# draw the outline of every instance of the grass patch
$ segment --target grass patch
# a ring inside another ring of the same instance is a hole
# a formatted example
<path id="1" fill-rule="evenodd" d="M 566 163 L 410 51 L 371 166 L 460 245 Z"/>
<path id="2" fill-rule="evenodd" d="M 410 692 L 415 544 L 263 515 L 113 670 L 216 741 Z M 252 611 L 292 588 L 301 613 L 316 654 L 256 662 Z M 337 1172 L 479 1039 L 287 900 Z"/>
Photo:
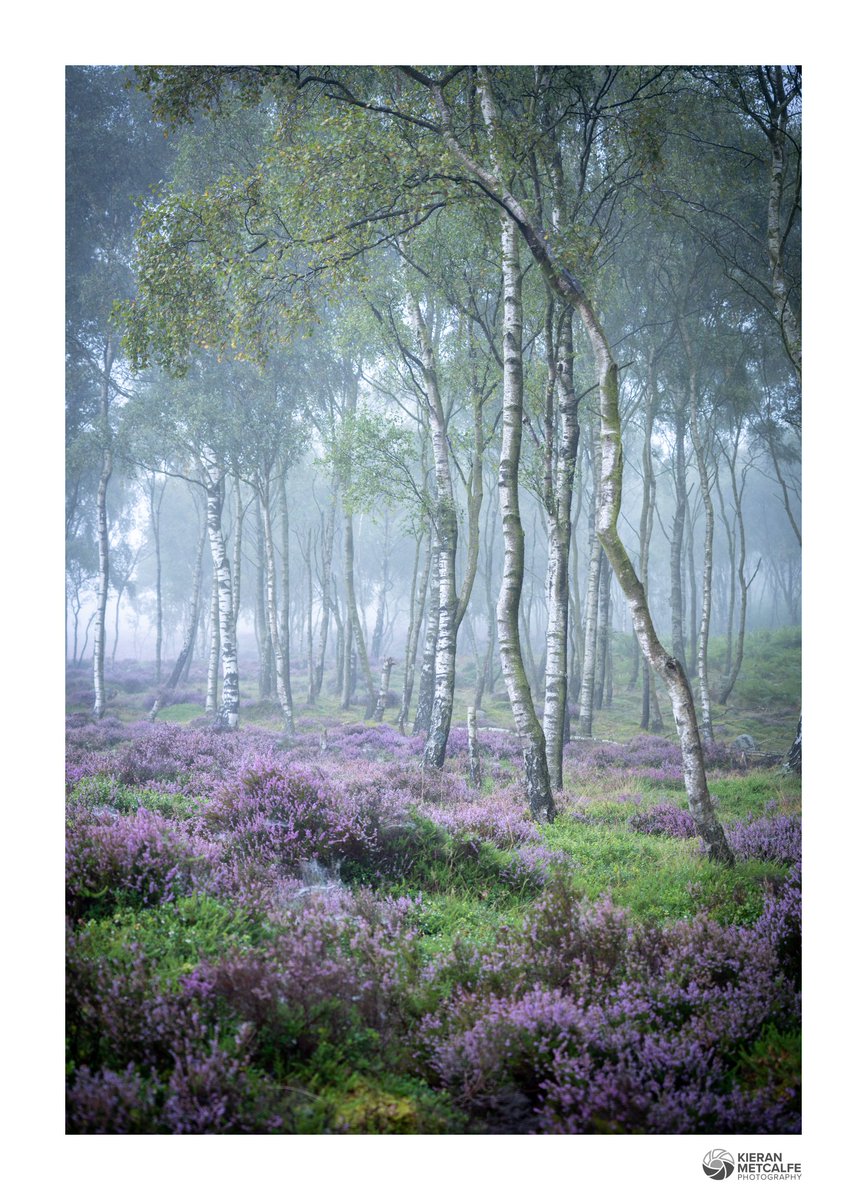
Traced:
<path id="1" fill-rule="evenodd" d="M 268 929 L 249 913 L 229 906 L 211 897 L 194 894 L 154 909 L 117 908 L 109 915 L 89 919 L 76 929 L 82 935 L 81 950 L 87 957 L 113 959 L 121 968 L 135 959 L 134 945 L 146 954 L 163 981 L 173 983 L 204 959 L 221 956 L 233 948 L 256 945 L 267 939 Z"/>
<path id="2" fill-rule="evenodd" d="M 766 863 L 747 862 L 728 869 L 712 862 L 700 854 L 698 839 L 680 839 L 645 835 L 630 830 L 625 826 L 585 825 L 564 814 L 543 831 L 547 846 L 567 853 L 573 863 L 573 883 L 591 900 L 609 894 L 615 904 L 629 910 L 636 919 L 664 923 L 704 913 L 725 924 L 752 924 L 762 911 L 767 880 L 784 878 L 787 869 Z"/>

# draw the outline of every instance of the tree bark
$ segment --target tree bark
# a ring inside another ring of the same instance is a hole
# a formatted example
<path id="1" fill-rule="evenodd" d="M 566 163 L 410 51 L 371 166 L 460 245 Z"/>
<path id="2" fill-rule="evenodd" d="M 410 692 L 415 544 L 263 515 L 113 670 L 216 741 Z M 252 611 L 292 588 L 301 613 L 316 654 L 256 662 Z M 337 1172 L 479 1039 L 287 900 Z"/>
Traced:
<path id="1" fill-rule="evenodd" d="M 434 673 L 438 627 L 439 588 L 438 583 L 439 555 L 433 542 L 430 572 L 430 586 L 423 658 L 420 675 L 418 700 L 413 729 L 413 735 L 428 734 L 430 727 L 434 687 Z"/>
<path id="2" fill-rule="evenodd" d="M 598 473 L 599 463 L 599 447 L 597 442 L 593 451 L 593 469 L 594 481 L 592 502 L 588 515 L 590 526 L 590 553 L 585 593 L 584 636 L 584 653 L 579 701 L 578 737 L 592 737 L 593 708 L 595 681 L 600 579 L 603 548 L 598 535 L 598 519 L 596 515 L 599 503 Z"/>
<path id="3" fill-rule="evenodd" d="M 231 730 L 237 728 L 239 721 L 239 680 L 233 602 L 233 592 L 231 571 L 221 524 L 224 476 L 217 468 L 209 467 L 206 471 L 207 518 L 209 537 L 214 567 L 218 604 L 220 650 L 222 665 L 222 693 L 219 713 L 217 719 L 219 726 Z"/>
<path id="4" fill-rule="evenodd" d="M 105 713 L 106 701 L 104 676 L 105 668 L 106 614 L 109 586 L 109 548 L 107 506 L 107 488 L 113 472 L 113 451 L 109 418 L 109 403 L 110 373 L 113 365 L 115 352 L 113 338 L 109 335 L 104 346 L 100 412 L 100 426 L 103 443 L 103 458 L 97 493 L 97 528 L 98 562 L 96 615 L 94 620 L 93 667 L 94 701 L 93 716 L 100 720 Z"/>
<path id="5" fill-rule="evenodd" d="M 699 832 L 713 858 L 731 866 L 733 857 L 709 796 L 699 733 L 691 693 L 682 666 L 665 652 L 655 632 L 643 588 L 615 528 L 622 499 L 622 453 L 617 366 L 598 318 L 581 284 L 570 271 L 552 257 L 552 249 L 507 187 L 496 156 L 497 118 L 487 70 L 479 68 L 479 87 L 494 169 L 489 172 L 461 147 L 452 129 L 451 115 L 439 84 L 429 85 L 442 120 L 442 138 L 454 155 L 488 191 L 504 211 L 503 250 L 514 244 L 519 230 L 548 281 L 577 311 L 593 348 L 601 397 L 601 443 L 600 502 L 597 506 L 597 527 L 599 536 L 630 609 L 635 630 L 644 653 L 666 683 L 681 744 L 685 782 L 690 809 Z M 509 577 L 507 571 L 500 598 L 508 597 Z M 504 354 L 505 375 L 509 379 L 508 357 Z M 504 455 L 507 461 L 517 466 L 516 456 Z M 504 394 L 504 448 L 506 441 L 505 398 Z M 541 761 L 546 778 L 548 773 L 543 753 Z M 517 628 L 517 613 L 514 609 L 514 632 Z M 524 678 L 524 694 L 530 693 Z M 520 589 L 520 571 L 515 582 Z M 516 434 L 520 445 L 520 423 Z M 514 498 L 518 495 L 515 479 Z"/>
<path id="6" fill-rule="evenodd" d="M 429 528 L 426 535 L 421 535 L 417 539 L 411 597 L 411 605 L 405 657 L 404 681 L 401 706 L 398 716 L 398 727 L 403 735 L 409 714 L 409 709 L 412 698 L 419 637 L 424 615 L 424 606 L 431 560 L 431 536 Z M 423 563 L 419 571 L 419 559 L 422 536 L 425 536 L 425 554 Z"/>
<path id="7" fill-rule="evenodd" d="M 546 578 L 547 617 L 543 727 L 549 776 L 552 788 L 560 789 L 563 785 L 563 749 L 567 696 L 567 661 L 569 614 L 569 557 L 571 542 L 571 515 L 579 430 L 573 371 L 572 310 L 564 317 L 556 361 L 551 361 L 554 357 L 553 337 L 549 337 L 549 416 L 546 442 L 549 449 L 546 457 L 553 462 L 546 472 L 545 502 L 548 530 L 548 558 Z M 554 393 L 557 397 L 555 437 Z"/>
<path id="8" fill-rule="evenodd" d="M 396 660 L 391 657 L 387 657 L 383 662 L 382 666 L 379 691 L 374 714 L 374 720 L 377 722 L 382 722 L 387 701 L 390 677 L 392 668 L 395 664 Z"/>
<path id="9" fill-rule="evenodd" d="M 683 575 L 682 560 L 686 505 L 686 477 L 684 441 L 685 437 L 685 424 L 682 404 L 678 403 L 674 417 L 675 446 L 674 451 L 674 472 L 675 504 L 670 547 L 671 619 L 673 656 L 682 664 L 686 662 L 684 630 Z"/>
<path id="10" fill-rule="evenodd" d="M 523 415 L 523 363 L 522 358 L 523 322 L 518 232 L 512 220 L 505 216 L 502 220 L 502 257 L 504 297 L 503 336 L 504 392 L 503 398 L 502 445 L 498 482 L 504 545 L 504 570 L 497 608 L 497 618 L 503 673 L 518 733 L 522 744 L 528 802 L 535 818 L 553 820 L 555 813 L 546 756 L 545 735 L 536 715 L 522 656 L 519 629 L 519 613 L 524 571 L 524 535 L 520 515 L 518 477 Z"/>
<path id="11" fill-rule="evenodd" d="M 287 670 L 285 660 L 285 643 L 281 633 L 278 611 L 276 559 L 270 505 L 270 487 L 264 482 L 259 488 L 259 501 L 262 520 L 266 570 L 266 610 L 271 642 L 276 665 L 275 675 L 278 700 L 283 716 L 285 732 L 290 735 L 294 734 L 294 716 L 291 695 L 286 689 Z"/>
<path id="12" fill-rule="evenodd" d="M 456 558 L 458 535 L 457 515 L 452 484 L 446 420 L 439 385 L 430 333 L 417 300 L 408 295 L 410 315 L 421 359 L 433 450 L 436 499 L 434 518 L 438 559 L 438 602 L 436 648 L 434 667 L 434 690 L 429 730 L 424 752 L 425 767 L 441 768 L 444 763 L 454 701 L 455 667 L 457 624 Z"/>
<path id="13" fill-rule="evenodd" d="M 469 779 L 471 787 L 479 789 L 482 783 L 481 763 L 478 743 L 476 711 L 474 707 L 469 706 L 467 712 L 468 753 L 469 763 Z"/>
<path id="14" fill-rule="evenodd" d="M 212 559 L 211 584 L 210 632 L 205 712 L 209 716 L 216 718 L 219 701 L 220 639 L 220 622 L 219 593 L 216 573 Z"/>
<path id="15" fill-rule="evenodd" d="M 336 509 L 337 501 L 336 490 L 333 490 L 324 528 L 322 546 L 321 602 L 322 607 L 317 657 L 314 702 L 320 694 L 322 688 L 330 620 L 332 608 L 331 575 Z"/>
<path id="16" fill-rule="evenodd" d="M 708 742 L 713 742 L 713 733 L 708 665 L 708 649 L 712 602 L 714 511 L 706 455 L 699 427 L 698 403 L 697 368 L 691 341 L 684 321 L 680 320 L 680 332 L 686 354 L 689 372 L 690 430 L 696 458 L 705 517 L 705 529 L 702 586 L 701 620 L 697 651 L 697 659 L 701 712 L 701 733 Z"/>

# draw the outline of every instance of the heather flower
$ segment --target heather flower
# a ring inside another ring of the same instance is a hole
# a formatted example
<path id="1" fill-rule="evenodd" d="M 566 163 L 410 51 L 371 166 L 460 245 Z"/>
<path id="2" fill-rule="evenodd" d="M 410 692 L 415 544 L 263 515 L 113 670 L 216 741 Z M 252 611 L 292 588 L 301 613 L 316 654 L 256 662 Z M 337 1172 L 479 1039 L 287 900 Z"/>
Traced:
<path id="1" fill-rule="evenodd" d="M 159 905 L 191 892 L 220 890 L 222 877 L 219 848 L 162 815 L 143 808 L 126 814 L 107 809 L 93 810 L 85 806 L 73 806 L 69 812 L 66 843 L 67 903 L 72 911 L 78 912 L 102 898 L 133 900 L 147 906 Z"/>
<path id="2" fill-rule="evenodd" d="M 727 828 L 726 834 L 735 857 L 740 860 L 756 859 L 791 864 L 801 860 L 801 823 L 799 818 L 783 815 L 769 815 L 750 822 L 737 821 Z"/>
<path id="3" fill-rule="evenodd" d="M 698 836 L 694 820 L 689 812 L 670 802 L 663 802 L 647 810 L 633 814 L 629 819 L 630 827 L 641 833 L 679 838 L 692 838 Z"/>

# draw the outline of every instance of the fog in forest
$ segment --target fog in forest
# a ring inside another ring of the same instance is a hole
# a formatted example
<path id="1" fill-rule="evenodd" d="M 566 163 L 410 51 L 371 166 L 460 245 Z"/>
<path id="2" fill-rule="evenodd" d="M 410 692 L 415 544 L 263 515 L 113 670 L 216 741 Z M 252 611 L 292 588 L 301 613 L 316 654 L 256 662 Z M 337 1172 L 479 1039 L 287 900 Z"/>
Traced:
<path id="1" fill-rule="evenodd" d="M 325 82 L 319 102 L 243 103 L 223 96 L 219 116 L 174 123 L 158 80 L 147 79 L 169 137 L 128 69 L 71 68 L 68 73 L 68 273 L 67 662 L 84 679 L 98 640 L 107 670 L 132 660 L 151 667 L 154 689 L 164 685 L 196 619 L 183 676 L 201 678 L 220 632 L 207 497 L 219 503 L 243 690 L 276 702 L 269 603 L 273 605 L 293 696 L 303 705 L 323 692 L 365 704 L 387 657 L 395 659 L 390 692 L 434 654 L 432 591 L 442 513 L 454 513 L 453 589 L 461 611 L 455 653 L 481 704 L 486 692 L 504 691 L 495 617 L 505 557 L 497 479 L 503 440 L 503 301 L 499 213 L 482 202 L 471 171 L 451 183 L 414 176 L 422 156 L 408 122 L 358 129 L 357 110 L 334 101 Z M 618 367 L 623 470 L 619 535 L 643 579 L 656 628 L 695 681 L 700 648 L 724 643 L 707 685 L 725 691 L 745 633 L 800 626 L 799 347 L 791 333 L 798 302 L 798 104 L 789 67 L 773 77 L 698 68 L 687 70 L 563 69 L 533 78 L 550 105 L 571 91 L 586 119 L 527 153 L 514 143 L 516 195 L 570 270 L 586 274 Z M 612 645 L 639 664 L 629 607 L 595 536 L 600 407 L 593 348 L 577 314 L 551 286 L 550 267 L 520 251 L 522 323 L 519 500 L 525 567 L 518 614 L 521 651 L 537 705 L 545 689 L 550 520 L 568 528 L 567 688 L 577 707 L 585 664 L 611 688 Z M 568 514 L 556 492 L 572 463 L 562 445 L 563 395 L 576 399 L 578 437 Z M 522 81 L 505 73 L 498 121 L 521 128 Z M 777 134 L 755 109 L 772 85 L 789 97 Z M 592 108 L 593 99 L 632 87 L 630 105 Z M 776 243 L 767 213 L 779 157 Z M 395 86 L 385 71 L 357 81 L 361 89 Z M 104 478 L 105 553 L 100 564 L 100 480 Z M 585 653 L 588 628 L 609 664 Z M 274 579 L 268 600 L 268 542 Z"/>
<path id="2" fill-rule="evenodd" d="M 731 1135 L 801 1133 L 801 70 L 797 66 L 68 67 L 66 166 L 66 1132 L 78 1134 L 687 1134 L 695 1177 L 801 1178 L 795 1157 L 725 1150 Z"/>

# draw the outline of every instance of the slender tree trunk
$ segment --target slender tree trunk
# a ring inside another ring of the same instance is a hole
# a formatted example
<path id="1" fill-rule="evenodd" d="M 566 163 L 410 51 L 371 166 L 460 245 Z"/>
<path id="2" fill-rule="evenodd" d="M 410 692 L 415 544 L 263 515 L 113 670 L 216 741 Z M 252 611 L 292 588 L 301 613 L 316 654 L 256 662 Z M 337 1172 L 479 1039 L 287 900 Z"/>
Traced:
<path id="1" fill-rule="evenodd" d="M 801 718 L 799 717 L 797 732 L 794 740 L 786 758 L 786 769 L 800 776 L 802 772 L 802 743 Z"/>
<path id="2" fill-rule="evenodd" d="M 600 502 L 597 508 L 597 526 L 600 539 L 629 606 L 635 630 L 645 655 L 666 684 L 682 751 L 685 784 L 691 813 L 698 831 L 712 858 L 733 866 L 733 856 L 714 809 L 708 789 L 701 740 L 692 696 L 682 664 L 667 653 L 658 638 L 651 617 L 645 592 L 617 531 L 617 521 L 621 505 L 623 457 L 620 423 L 617 368 L 603 331 L 590 304 L 583 298 L 581 314 L 595 354 L 601 395 L 601 449 Z"/>
<path id="3" fill-rule="evenodd" d="M 522 658 L 519 630 L 519 613 L 524 571 L 524 537 L 520 514 L 518 479 L 523 413 L 523 364 L 522 357 L 523 325 L 520 264 L 517 229 L 511 219 L 504 215 L 502 224 L 503 304 L 503 352 L 504 378 L 502 447 L 498 481 L 504 545 L 504 570 L 497 608 L 497 617 L 503 673 L 518 733 L 522 744 L 528 802 L 535 818 L 552 820 L 555 814 L 546 756 L 545 736 L 536 714 Z"/>
<path id="4" fill-rule="evenodd" d="M 313 562 L 312 529 L 308 529 L 307 539 L 306 562 L 308 587 L 307 592 L 307 646 L 308 668 L 308 692 L 307 701 L 308 705 L 314 705 L 316 697 L 316 669 L 314 653 L 314 613 L 313 602 L 314 596 L 313 573 L 314 569 Z"/>
<path id="5" fill-rule="evenodd" d="M 274 694 L 273 655 L 266 600 L 267 578 L 267 568 L 261 500 L 256 504 L 256 544 L 257 554 L 255 628 L 259 661 L 258 680 L 259 699 L 263 701 L 271 700 Z"/>
<path id="6" fill-rule="evenodd" d="M 590 532 L 590 554 L 585 592 L 584 652 L 579 703 L 578 737 L 592 737 L 593 707 L 595 684 L 597 637 L 600 580 L 603 548 L 598 536 L 596 511 L 599 503 L 598 476 L 598 444 L 593 451 L 594 469 L 594 480 L 593 497 L 589 515 L 591 523 Z"/>
<path id="7" fill-rule="evenodd" d="M 693 678 L 697 671 L 698 641 L 698 628 L 697 611 L 698 607 L 695 562 L 694 538 L 696 517 L 692 503 L 688 499 L 686 517 L 684 552 L 686 582 L 688 586 L 687 612 L 688 616 L 688 650 L 686 667 L 689 677 Z"/>
<path id="8" fill-rule="evenodd" d="M 332 494 L 325 522 L 322 544 L 322 570 L 321 603 L 322 607 L 317 658 L 314 701 L 318 698 L 322 688 L 330 618 L 332 607 L 331 577 L 337 494 L 333 487 Z"/>
<path id="9" fill-rule="evenodd" d="M 642 455 L 643 494 L 640 527 L 639 575 L 646 596 L 649 592 L 649 558 L 655 509 L 656 483 L 653 461 L 652 446 L 653 429 L 658 403 L 656 372 L 656 350 L 651 350 L 648 363 L 648 377 L 645 404 L 644 437 Z M 659 734 L 663 727 L 654 681 L 648 660 L 642 656 L 642 707 L 641 728 Z M 636 634 L 636 645 L 640 647 Z"/>
<path id="10" fill-rule="evenodd" d="M 508 188 L 497 156 L 498 118 L 488 71 L 483 67 L 478 70 L 479 93 L 492 166 L 489 170 L 464 150 L 453 131 L 452 116 L 440 84 L 428 84 L 440 117 L 442 140 L 456 158 L 502 207 L 504 226 L 511 222 L 513 240 L 521 233 L 551 287 L 576 308 L 594 351 L 601 397 L 601 441 L 600 502 L 596 508 L 600 539 L 630 608 L 634 627 L 643 651 L 666 683 L 681 743 L 686 788 L 692 815 L 712 857 L 731 865 L 734 858 L 714 812 L 707 787 L 701 743 L 689 685 L 680 663 L 665 653 L 653 626 L 644 590 L 615 528 L 621 505 L 623 456 L 620 423 L 617 367 L 602 328 L 582 286 L 573 273 L 554 258 L 552 247 Z M 507 547 L 505 591 L 508 587 L 509 551 Z M 504 375 L 509 379 L 508 356 L 504 355 Z M 506 416 L 504 404 L 504 447 L 506 442 Z M 504 227 L 504 249 L 510 244 Z M 516 457 L 503 455 L 508 460 L 517 466 Z M 515 629 L 517 633 L 517 611 L 514 607 Z M 506 288 L 503 302 L 508 303 Z"/>
<path id="11" fill-rule="evenodd" d="M 607 677 L 609 634 L 611 569 L 605 559 L 600 566 L 596 651 L 595 660 L 596 666 L 594 677 L 593 706 L 597 711 L 603 707 Z"/>
<path id="12" fill-rule="evenodd" d="M 731 480 L 732 491 L 735 508 L 735 519 L 738 548 L 737 577 L 739 598 L 738 613 L 738 630 L 734 648 L 731 670 L 721 683 L 719 691 L 719 702 L 721 706 L 726 704 L 735 684 L 742 664 L 745 634 L 749 587 L 761 564 L 761 559 L 749 581 L 746 577 L 746 554 L 745 531 L 743 516 L 743 494 L 746 478 L 746 468 L 742 469 L 740 486 L 738 486 L 735 468 L 737 452 L 737 440 L 732 455 L 727 457 Z"/>
<path id="13" fill-rule="evenodd" d="M 577 703 L 580 697 L 582 664 L 584 655 L 584 637 L 579 580 L 577 533 L 580 510 L 576 512 L 572 527 L 572 545 L 570 555 L 572 566 L 572 573 L 570 593 L 571 619 L 570 623 L 571 635 L 571 653 L 568 686 L 568 694 L 570 702 Z"/>
<path id="14" fill-rule="evenodd" d="M 405 658 L 404 682 L 401 706 L 398 718 L 399 731 L 404 734 L 413 692 L 419 636 L 424 615 L 424 606 L 431 560 L 431 536 L 429 528 L 426 535 L 420 535 L 417 540 L 411 597 L 411 606 Z M 421 570 L 419 570 L 419 559 L 422 536 L 425 536 L 425 555 Z"/>
<path id="15" fill-rule="evenodd" d="M 348 668 L 344 680 L 344 689 L 342 707 L 348 708 L 351 699 L 353 679 L 351 665 L 353 648 L 359 659 L 367 692 L 367 706 L 365 712 L 366 720 L 371 717 L 375 708 L 376 696 L 363 633 L 357 607 L 354 582 L 354 552 L 353 523 L 351 511 L 344 511 L 344 574 L 346 594 L 347 628 L 345 659 Z"/>
<path id="16" fill-rule="evenodd" d="M 579 430 L 573 374 L 572 311 L 565 316 L 556 362 L 553 362 L 553 338 L 549 338 L 549 431 L 547 441 L 551 449 L 548 457 L 554 457 L 552 468 L 546 472 L 546 503 L 548 530 L 548 558 L 546 578 L 547 622 L 545 669 L 545 698 L 543 722 L 549 778 L 553 788 L 560 789 L 563 785 L 563 748 L 567 698 L 567 665 L 569 610 L 569 556 L 571 541 L 571 515 Z M 554 432 L 554 393 L 557 398 L 556 444 Z"/>
<path id="17" fill-rule="evenodd" d="M 294 734 L 294 718 L 291 694 L 286 691 L 287 670 L 285 660 L 285 642 L 281 634 L 278 612 L 276 560 L 270 505 L 270 490 L 266 482 L 260 489 L 259 498 L 262 521 L 266 568 L 266 609 L 270 633 L 270 638 L 276 663 L 275 675 L 278 700 L 283 716 L 286 734 Z"/>
<path id="18" fill-rule="evenodd" d="M 456 559 L 458 535 L 457 515 L 451 477 L 446 419 L 439 388 L 430 333 L 417 300 L 410 296 L 407 301 L 422 363 L 433 451 L 436 492 L 435 524 L 438 561 L 438 604 L 436 650 L 434 668 L 434 691 L 429 730 L 424 752 L 425 767 L 441 768 L 444 763 L 454 700 L 457 623 Z"/>
<path id="19" fill-rule="evenodd" d="M 167 479 L 163 481 L 162 487 L 157 491 L 155 475 L 151 475 L 149 482 L 149 512 L 154 545 L 155 561 L 155 596 L 156 608 L 155 621 L 156 625 L 155 636 L 155 667 L 156 683 L 159 688 L 162 677 L 163 614 L 162 579 L 162 563 L 160 533 L 160 515 Z"/>
<path id="20" fill-rule="evenodd" d="M 278 497 L 282 553 L 282 606 L 280 612 L 280 633 L 283 655 L 283 675 L 286 700 L 290 711 L 294 710 L 291 681 L 290 584 L 290 540 L 285 465 L 280 470 Z M 294 717 L 287 727 L 289 732 L 294 731 Z M 276 670 L 280 671 L 279 662 Z"/>
<path id="21" fill-rule="evenodd" d="M 770 180 L 768 198 L 768 250 L 771 272 L 771 288 L 785 348 L 797 374 L 799 386 L 801 382 L 801 341 L 800 318 L 793 305 L 792 288 L 785 269 L 784 252 L 785 237 L 782 219 L 783 193 L 785 180 L 786 150 L 788 143 L 788 105 L 785 101 L 785 85 L 780 67 L 774 67 L 773 87 L 777 104 L 772 113 L 769 127 L 766 132 L 771 144 Z"/>
<path id="22" fill-rule="evenodd" d="M 482 774 L 477 732 L 477 721 L 475 707 L 469 706 L 467 712 L 468 753 L 469 763 L 469 779 L 471 787 L 479 789 L 482 783 Z"/>
<path id="23" fill-rule="evenodd" d="M 381 671 L 380 686 L 373 719 L 377 722 L 382 722 L 387 702 L 388 693 L 391 671 L 396 661 L 393 657 L 387 657 L 383 662 Z"/>
<path id="24" fill-rule="evenodd" d="M 701 713 L 701 732 L 706 741 L 713 742 L 713 733 L 708 664 L 708 649 L 712 600 L 714 513 L 711 490 L 711 484 L 704 447 L 699 427 L 697 373 L 693 348 L 684 323 L 680 321 L 680 330 L 689 368 L 690 430 L 696 458 L 705 517 L 705 528 L 702 588 L 701 625 L 697 651 L 697 659 Z"/>
<path id="25" fill-rule="evenodd" d="M 727 677 L 731 673 L 733 658 L 734 618 L 736 599 L 736 539 L 726 514 L 726 510 L 717 474 L 716 484 L 718 497 L 720 502 L 720 513 L 726 533 L 728 550 L 728 575 L 726 619 L 726 655 L 723 676 Z"/>
<path id="26" fill-rule="evenodd" d="M 82 643 L 80 659 L 78 665 L 83 664 L 89 636 L 89 633 L 96 616 L 96 612 L 93 612 L 88 619 L 85 628 L 84 638 Z"/>
<path id="27" fill-rule="evenodd" d="M 674 429 L 675 433 L 674 468 L 675 506 L 670 548 L 671 618 L 673 656 L 683 665 L 686 661 L 684 630 L 683 575 L 682 560 L 687 493 L 686 486 L 685 451 L 684 445 L 685 425 L 682 406 L 678 404 L 675 413 Z"/>
<path id="28" fill-rule="evenodd" d="M 193 652 L 200 613 L 201 594 L 203 578 L 203 556 L 207 533 L 207 524 L 203 523 L 195 558 L 195 566 L 188 622 L 186 628 L 181 649 L 170 676 L 164 687 L 159 688 L 148 718 L 153 721 L 176 687 Z"/>
<path id="29" fill-rule="evenodd" d="M 371 640 L 371 657 L 372 661 L 378 661 L 381 655 L 385 623 L 386 595 L 390 585 L 389 576 L 390 548 L 389 541 L 389 515 L 386 509 L 385 518 L 383 556 L 381 568 L 380 583 L 377 598 L 377 606 L 373 634 Z"/>
<path id="30" fill-rule="evenodd" d="M 217 577 L 212 560 L 212 576 L 210 622 L 210 636 L 208 666 L 206 690 L 206 715 L 216 717 L 218 710 L 219 698 L 218 694 L 219 684 L 220 654 L 220 620 L 219 591 Z"/>
<path id="31" fill-rule="evenodd" d="M 238 727 L 239 719 L 239 683 L 231 571 L 221 524 L 224 477 L 216 468 L 208 468 L 206 489 L 208 529 L 217 589 L 220 648 L 222 664 L 222 693 L 218 722 L 220 726 L 232 730 Z"/>
<path id="32" fill-rule="evenodd" d="M 438 579 L 439 557 L 434 540 L 430 571 L 430 585 L 424 650 L 420 675 L 418 701 L 413 728 L 413 735 L 428 734 L 430 727 L 434 688 L 434 675 L 438 629 L 439 591 Z"/>
<path id="33" fill-rule="evenodd" d="M 237 642 L 237 626 L 240 609 L 241 585 L 242 542 L 243 530 L 243 512 L 241 498 L 240 480 L 237 476 L 233 476 L 234 519 L 233 536 L 232 581 L 232 600 L 235 629 L 235 638 Z"/>
<path id="34" fill-rule="evenodd" d="M 109 545 L 107 507 L 107 489 L 113 470 L 113 452 L 109 419 L 109 401 L 110 375 L 114 360 L 114 339 L 109 334 L 104 348 L 101 390 L 101 432 L 103 443 L 102 465 L 97 492 L 97 534 L 98 556 L 97 601 L 94 625 L 93 665 L 94 702 L 93 715 L 100 720 L 105 712 L 106 702 L 104 677 L 105 667 L 105 624 L 109 585 Z"/>

